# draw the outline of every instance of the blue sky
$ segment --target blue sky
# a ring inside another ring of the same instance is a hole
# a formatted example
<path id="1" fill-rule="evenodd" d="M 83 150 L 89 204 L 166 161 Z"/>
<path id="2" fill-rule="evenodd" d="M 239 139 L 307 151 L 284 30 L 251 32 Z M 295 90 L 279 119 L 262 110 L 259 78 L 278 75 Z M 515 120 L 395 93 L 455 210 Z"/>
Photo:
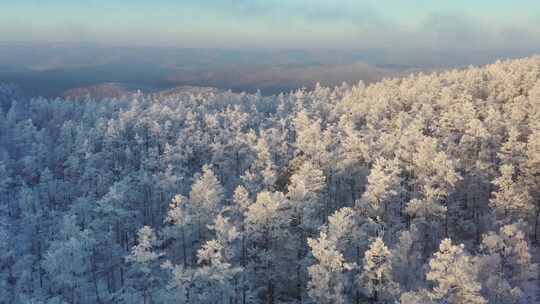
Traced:
<path id="1" fill-rule="evenodd" d="M 250 47 L 257 48 L 321 48 L 344 49 L 401 47 L 406 48 L 471 49 L 532 48 L 540 47 L 540 1 L 534 0 L 307 0 L 91 0 L 0 0 L 0 41 L 80 41 L 119 45 L 142 45 L 188 47 L 242 48 Z"/>

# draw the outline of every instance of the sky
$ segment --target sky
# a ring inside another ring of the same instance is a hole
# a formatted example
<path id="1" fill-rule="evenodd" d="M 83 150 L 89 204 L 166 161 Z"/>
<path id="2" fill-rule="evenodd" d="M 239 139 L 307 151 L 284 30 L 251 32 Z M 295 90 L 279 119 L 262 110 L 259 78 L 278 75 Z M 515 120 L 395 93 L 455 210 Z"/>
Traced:
<path id="1" fill-rule="evenodd" d="M 540 49 L 540 1 L 536 0 L 277 0 L 18 0 L 0 0 L 0 41 L 45 42 L 92 42 L 113 45 L 206 48 L 312 48 L 329 49 L 416 48 L 474 50 L 495 49 Z"/>

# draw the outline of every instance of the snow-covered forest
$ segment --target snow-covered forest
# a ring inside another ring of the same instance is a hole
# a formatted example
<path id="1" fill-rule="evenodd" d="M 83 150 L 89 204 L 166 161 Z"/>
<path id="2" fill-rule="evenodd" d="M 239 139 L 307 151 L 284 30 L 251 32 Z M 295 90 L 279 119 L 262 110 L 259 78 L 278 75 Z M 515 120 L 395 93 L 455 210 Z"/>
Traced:
<path id="1" fill-rule="evenodd" d="M 242 304 L 253 303 L 310 303 L 327 304 L 392 303 L 412 304 L 435 303 L 537 303 L 537 252 L 540 230 L 540 56 L 501 62 L 483 67 L 391 79 L 368 85 L 321 87 L 272 96 L 197 88 L 150 94 L 140 93 L 115 99 L 95 100 L 86 97 L 79 100 L 28 98 L 13 85 L 0 86 L 0 303 L 138 303 L 145 304 L 174 303 Z"/>

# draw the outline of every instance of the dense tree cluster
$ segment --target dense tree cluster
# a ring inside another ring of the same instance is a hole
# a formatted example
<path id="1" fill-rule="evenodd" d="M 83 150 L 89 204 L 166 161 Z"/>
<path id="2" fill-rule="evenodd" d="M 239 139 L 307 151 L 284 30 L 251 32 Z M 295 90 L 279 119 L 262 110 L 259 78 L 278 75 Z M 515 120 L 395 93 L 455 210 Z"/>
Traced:
<path id="1" fill-rule="evenodd" d="M 0 86 L 0 303 L 225 303 L 229 304 L 264 303 L 509 303 L 534 302 L 537 273 L 535 256 L 540 230 L 540 56 L 521 60 L 503 61 L 483 67 L 383 80 L 374 84 L 300 90 L 278 95 L 240 94 L 209 89 L 197 89 L 155 94 L 137 94 L 108 100 L 26 98 L 13 86 Z"/>

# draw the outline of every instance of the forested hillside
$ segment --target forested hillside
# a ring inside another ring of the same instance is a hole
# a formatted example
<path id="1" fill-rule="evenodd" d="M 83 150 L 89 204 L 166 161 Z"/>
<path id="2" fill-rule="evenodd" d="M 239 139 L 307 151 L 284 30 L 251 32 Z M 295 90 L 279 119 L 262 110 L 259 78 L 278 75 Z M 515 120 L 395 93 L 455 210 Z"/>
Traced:
<path id="1" fill-rule="evenodd" d="M 537 303 L 537 246 L 540 236 L 540 56 L 433 74 L 422 74 L 370 84 L 299 90 L 274 96 L 235 93 L 203 88 L 151 94 L 139 93 L 111 100 L 75 100 L 28 98 L 13 85 L 0 86 L 0 303 L 206 303 L 210 304 L 285 303 L 355 304 L 360 303 L 472 303 Z"/>

